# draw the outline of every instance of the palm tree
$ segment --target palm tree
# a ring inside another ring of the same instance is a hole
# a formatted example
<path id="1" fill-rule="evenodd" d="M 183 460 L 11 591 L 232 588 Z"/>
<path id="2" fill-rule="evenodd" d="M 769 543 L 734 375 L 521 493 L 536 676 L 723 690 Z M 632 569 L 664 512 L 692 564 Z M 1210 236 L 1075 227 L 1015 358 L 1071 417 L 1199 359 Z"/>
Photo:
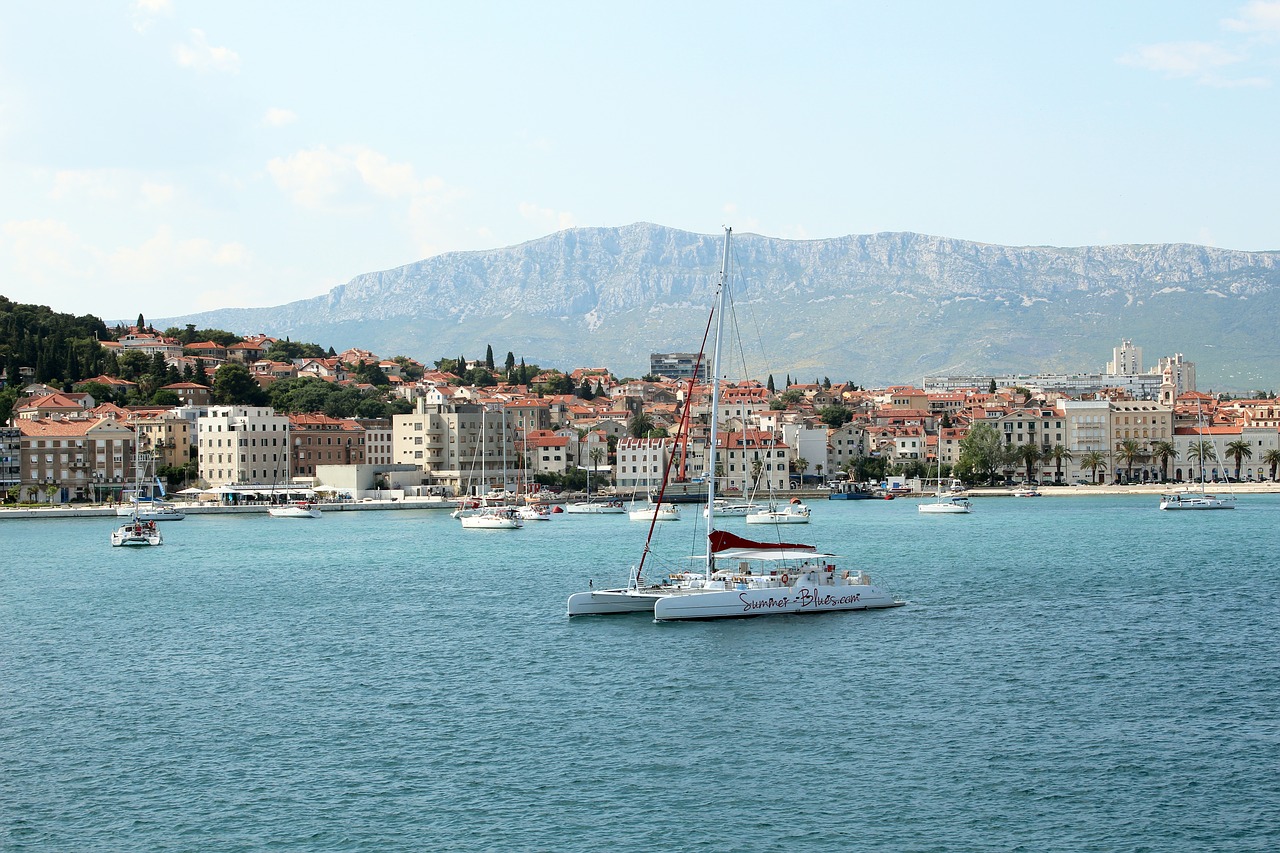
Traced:
<path id="1" fill-rule="evenodd" d="M 803 487 L 803 479 L 805 471 L 809 468 L 809 461 L 801 456 L 794 461 L 793 466 L 800 475 L 800 482 Z"/>
<path id="2" fill-rule="evenodd" d="M 1073 454 L 1062 444 L 1056 444 L 1052 448 L 1048 448 L 1044 453 L 1044 459 L 1051 460 L 1055 463 L 1055 483 L 1061 484 L 1062 480 L 1062 463 L 1065 461 L 1072 461 L 1074 458 Z"/>
<path id="3" fill-rule="evenodd" d="M 1118 460 L 1125 464 L 1127 481 L 1133 481 L 1132 471 L 1134 463 L 1145 456 L 1141 443 L 1135 439 L 1124 439 L 1119 443 L 1115 454 Z"/>
<path id="4" fill-rule="evenodd" d="M 1250 443 L 1246 440 L 1242 439 L 1238 439 L 1230 442 L 1226 446 L 1226 456 L 1235 461 L 1235 479 L 1239 481 L 1242 464 L 1244 460 L 1252 458 L 1252 449 Z"/>
<path id="5" fill-rule="evenodd" d="M 1262 462 L 1270 466 L 1270 480 L 1276 481 L 1277 468 L 1280 467 L 1280 449 L 1273 448 L 1266 451 L 1261 458 Z"/>
<path id="6" fill-rule="evenodd" d="M 1025 465 L 1026 469 L 1026 478 L 1028 481 L 1035 479 L 1033 475 L 1033 467 L 1040 460 L 1042 455 L 1038 446 L 1034 442 L 1020 445 L 1014 449 L 1016 459 Z"/>
<path id="7" fill-rule="evenodd" d="M 1168 481 L 1167 470 L 1169 461 L 1178 459 L 1178 452 L 1172 442 L 1165 440 L 1153 442 L 1151 449 L 1151 454 L 1152 458 L 1159 462 L 1161 469 L 1161 477 L 1162 481 Z"/>
<path id="8" fill-rule="evenodd" d="M 1217 459 L 1216 451 L 1212 443 L 1204 440 L 1192 442 L 1188 449 L 1188 461 L 1199 464 L 1200 468 L 1200 481 L 1204 482 L 1204 463 L 1207 461 L 1213 461 Z"/>
<path id="9" fill-rule="evenodd" d="M 1090 450 L 1082 458 L 1080 463 L 1082 468 L 1087 468 L 1091 470 L 1094 484 L 1098 484 L 1098 470 L 1106 471 L 1107 465 L 1106 461 L 1107 455 L 1104 451 Z"/>

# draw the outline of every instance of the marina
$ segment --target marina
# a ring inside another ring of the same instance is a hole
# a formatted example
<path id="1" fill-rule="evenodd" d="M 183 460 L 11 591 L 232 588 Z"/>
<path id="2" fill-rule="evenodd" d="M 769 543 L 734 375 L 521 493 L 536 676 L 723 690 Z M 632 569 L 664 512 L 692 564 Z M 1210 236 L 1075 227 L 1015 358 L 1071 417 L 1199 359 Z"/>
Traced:
<path id="1" fill-rule="evenodd" d="M 909 603 L 891 610 L 759 619 L 656 623 L 647 615 L 566 619 L 565 597 L 633 560 L 645 533 L 623 515 L 581 521 L 563 513 L 516 536 L 474 537 L 442 511 L 326 512 L 322 524 L 279 524 L 263 514 L 192 514 L 157 548 L 107 548 L 114 517 L 0 522 L 0 626 L 6 689 L 0 692 L 0 829 L 10 850 L 237 846 L 237 839 L 308 849 L 669 849 L 672 839 L 705 848 L 847 850 L 853 838 L 870 849 L 1265 849 L 1279 839 L 1274 698 L 1280 691 L 1274 656 L 1278 495 L 1251 495 L 1232 513 L 1160 513 L 1149 494 L 1034 501 L 992 499 L 962 525 L 920 525 L 913 500 L 834 502 L 816 508 L 805 536 L 867 567 Z M 858 815 L 796 797 L 776 819 L 760 820 L 755 805 L 795 785 L 858 795 Z M 660 823 L 636 805 L 693 800 L 710 787 L 738 792 L 715 822 L 678 809 Z M 687 565 L 688 539 L 705 536 L 696 517 L 664 528 L 655 553 L 662 566 Z M 707 719 L 697 746 L 660 736 L 670 719 Z M 769 721 L 777 737 L 740 738 L 737 721 Z"/>

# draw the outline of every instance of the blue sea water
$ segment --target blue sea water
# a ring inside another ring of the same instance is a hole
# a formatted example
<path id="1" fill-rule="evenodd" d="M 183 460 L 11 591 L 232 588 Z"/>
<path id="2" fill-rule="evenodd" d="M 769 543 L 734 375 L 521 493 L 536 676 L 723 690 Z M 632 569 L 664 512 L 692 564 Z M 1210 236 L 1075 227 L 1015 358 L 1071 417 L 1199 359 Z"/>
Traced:
<path id="1" fill-rule="evenodd" d="M 620 517 L 561 516 L 518 532 L 464 531 L 442 511 L 328 513 L 318 521 L 200 515 L 166 526 L 162 549 L 110 549 L 108 519 L 0 522 L 0 849 L 55 851 L 180 850 L 537 850 L 1268 851 L 1280 848 L 1279 496 L 1244 496 L 1234 513 L 1159 513 L 1153 497 L 1090 497 L 978 500 L 972 517 L 919 516 L 912 501 L 814 502 L 814 522 L 784 533 L 846 555 L 911 603 L 893 611 L 659 624 L 642 616 L 565 618 L 565 598 L 588 583 L 619 583 L 639 554 L 646 526 Z M 685 521 L 663 527 L 650 576 L 688 555 L 704 533 L 687 507 Z"/>

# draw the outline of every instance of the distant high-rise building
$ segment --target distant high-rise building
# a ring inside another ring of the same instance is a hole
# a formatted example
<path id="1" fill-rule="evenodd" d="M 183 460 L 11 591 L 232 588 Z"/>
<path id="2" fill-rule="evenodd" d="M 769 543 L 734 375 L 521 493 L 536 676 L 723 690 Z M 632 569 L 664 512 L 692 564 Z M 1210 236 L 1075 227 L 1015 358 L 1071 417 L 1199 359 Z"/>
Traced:
<path id="1" fill-rule="evenodd" d="M 1124 338 L 1121 345 L 1113 349 L 1113 360 L 1107 364 L 1106 373 L 1114 375 L 1135 375 L 1143 372 L 1142 361 L 1142 348 L 1133 345 L 1132 341 Z"/>
<path id="2" fill-rule="evenodd" d="M 677 379 L 685 379 L 696 378 L 696 381 L 703 382 L 708 381 L 710 369 L 705 356 L 699 364 L 697 353 L 650 353 L 650 374 Z M 695 377 L 695 365 L 697 365 L 697 376 Z"/>

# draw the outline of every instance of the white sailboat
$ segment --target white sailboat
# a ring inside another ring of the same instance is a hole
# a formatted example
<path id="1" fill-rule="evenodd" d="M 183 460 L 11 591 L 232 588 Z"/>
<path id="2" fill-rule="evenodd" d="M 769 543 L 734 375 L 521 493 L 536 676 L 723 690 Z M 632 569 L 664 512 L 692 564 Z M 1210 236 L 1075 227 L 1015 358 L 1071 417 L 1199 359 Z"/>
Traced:
<path id="1" fill-rule="evenodd" d="M 117 516 L 134 518 L 144 521 L 180 521 L 185 519 L 185 513 L 172 502 L 165 499 L 167 495 L 162 482 L 154 471 L 154 455 L 149 451 L 139 449 L 135 456 L 135 472 L 132 488 L 125 490 L 122 495 L 122 504 L 116 508 Z M 146 441 L 144 436 L 140 441 Z"/>
<path id="2" fill-rule="evenodd" d="M 680 510 L 678 506 L 668 501 L 654 501 L 652 491 L 652 478 L 646 474 L 646 503 L 638 504 L 633 500 L 628 509 L 629 518 L 633 521 L 678 521 L 681 517 Z"/>
<path id="3" fill-rule="evenodd" d="M 591 473 L 594 468 L 594 461 L 592 468 L 587 469 L 586 501 L 569 502 L 565 506 L 565 512 L 572 514 L 596 515 L 605 514 L 621 514 L 627 511 L 621 500 L 612 498 L 600 501 L 593 500 L 591 494 Z"/>
<path id="4" fill-rule="evenodd" d="M 1200 479 L 1198 484 L 1162 494 L 1158 509 L 1166 511 L 1199 510 L 1228 510 L 1236 508 L 1235 497 L 1233 493 L 1225 497 L 1207 492 L 1204 474 L 1204 458 L 1200 462 Z M 1203 449 L 1205 445 L 1203 434 L 1203 418 L 1197 402 L 1197 433 Z M 1216 462 L 1218 458 L 1216 442 L 1211 441 L 1206 445 L 1212 454 L 1210 459 Z"/>
<path id="5" fill-rule="evenodd" d="M 952 492 L 944 492 L 942 486 L 942 478 L 941 474 L 942 466 L 940 455 L 938 455 L 938 489 L 933 501 L 918 505 L 918 512 L 926 514 L 969 514 L 973 509 L 970 501 L 966 496 Z"/>
<path id="6" fill-rule="evenodd" d="M 809 522 L 811 509 L 798 498 L 793 498 L 787 504 L 779 505 L 772 503 L 768 506 L 746 514 L 746 524 L 801 524 Z"/>
<path id="7" fill-rule="evenodd" d="M 291 504 L 274 505 L 268 508 L 268 516 L 277 518 L 321 518 L 321 512 L 314 503 L 307 501 L 297 501 Z"/>
<path id="8" fill-rule="evenodd" d="M 651 612 L 656 620 L 689 620 L 898 607 L 904 603 L 873 583 L 863 571 L 837 570 L 833 555 L 821 553 L 812 545 L 756 542 L 715 529 L 716 508 L 715 449 L 719 404 L 720 355 L 729 267 L 731 230 L 726 227 L 723 260 L 715 311 L 716 329 L 711 386 L 711 412 L 709 438 L 711 453 L 707 483 L 708 549 L 701 557 L 702 571 L 671 571 L 657 583 L 646 584 L 641 577 L 649 545 L 624 587 L 575 593 L 568 598 L 568 615 Z"/>
<path id="9" fill-rule="evenodd" d="M 454 518 L 458 518 L 463 529 L 502 530 L 522 529 L 524 521 L 513 507 L 505 505 L 506 496 L 505 487 L 505 458 L 506 436 L 504 410 L 504 426 L 502 439 L 504 454 L 504 488 L 501 505 L 490 505 L 487 500 L 483 505 L 460 503 L 459 509 L 453 513 Z M 480 458 L 480 483 L 485 484 L 485 473 L 484 448 L 486 438 L 485 431 L 485 417 L 486 409 L 481 407 L 481 419 L 480 440 L 477 451 Z"/>

